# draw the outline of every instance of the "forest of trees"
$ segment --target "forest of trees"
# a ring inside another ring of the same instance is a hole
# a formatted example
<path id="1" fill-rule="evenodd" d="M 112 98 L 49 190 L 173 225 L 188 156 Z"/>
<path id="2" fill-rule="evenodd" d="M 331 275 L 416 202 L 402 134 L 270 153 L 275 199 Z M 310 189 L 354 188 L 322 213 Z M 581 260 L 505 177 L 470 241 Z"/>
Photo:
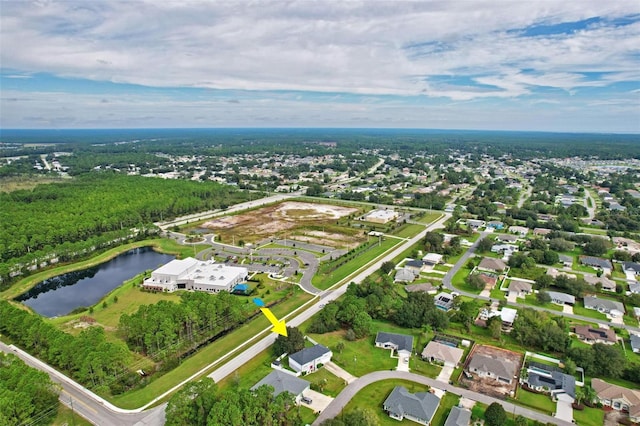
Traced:
<path id="1" fill-rule="evenodd" d="M 0 425 L 45 425 L 50 423 L 52 419 L 56 417 L 58 405 L 58 390 L 47 374 L 29 366 L 13 354 L 5 354 L 0 351 Z"/>
<path id="2" fill-rule="evenodd" d="M 135 236 L 134 228 L 144 237 L 153 227 L 152 222 L 169 219 L 180 215 L 211 209 L 225 208 L 229 205 L 248 200 L 250 195 L 236 190 L 232 187 L 209 182 L 197 182 L 182 180 L 167 180 L 115 174 L 106 172 L 81 176 L 68 182 L 37 186 L 32 190 L 21 190 L 8 193 L 0 193 L 0 221 L 3 225 L 0 229 L 0 280 L 7 281 L 11 272 L 25 271 L 28 266 L 55 257 L 64 262 L 100 248 L 120 244 L 129 237 Z"/>
<path id="3" fill-rule="evenodd" d="M 139 376 L 128 369 L 131 361 L 131 354 L 124 343 L 108 341 L 102 327 L 90 327 L 75 336 L 66 333 L 44 320 L 40 316 L 34 315 L 3 300 L 0 304 L 0 334 L 10 336 L 15 343 L 26 351 L 69 375 L 82 384 L 99 393 L 119 394 L 139 383 Z"/>
<path id="4" fill-rule="evenodd" d="M 246 303 L 248 299 L 240 298 L 223 291 L 214 295 L 202 292 L 180 292 L 181 302 L 161 301 L 153 305 L 141 305 L 134 314 L 123 314 L 120 318 L 118 330 L 131 350 L 151 356 L 155 359 L 166 359 L 196 347 L 203 342 L 225 331 L 235 327 L 247 318 L 250 310 L 254 310 L 254 306 Z"/>
<path id="5" fill-rule="evenodd" d="M 296 426 L 302 424 L 293 396 L 286 392 L 281 393 L 274 397 L 273 390 L 270 386 L 262 386 L 254 391 L 234 388 L 220 391 L 212 379 L 206 378 L 196 382 L 188 383 L 169 400 L 166 410 L 166 426 L 173 426 Z"/>

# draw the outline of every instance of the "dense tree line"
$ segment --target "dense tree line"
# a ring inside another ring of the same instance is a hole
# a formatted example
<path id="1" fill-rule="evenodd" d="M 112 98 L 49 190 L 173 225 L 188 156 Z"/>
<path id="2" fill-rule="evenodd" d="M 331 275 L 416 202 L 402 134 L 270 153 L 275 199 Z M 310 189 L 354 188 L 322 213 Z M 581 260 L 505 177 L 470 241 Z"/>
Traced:
<path id="1" fill-rule="evenodd" d="M 118 330 L 131 350 L 152 356 L 157 359 L 165 358 L 196 347 L 208 339 L 234 327 L 239 323 L 247 318 L 247 300 L 236 297 L 224 292 L 213 295 L 202 292 L 184 292 L 180 294 L 181 302 L 161 301 L 153 305 L 141 305 L 134 314 L 123 314 L 120 318 Z"/>
<path id="2" fill-rule="evenodd" d="M 296 426 L 302 423 L 292 395 L 286 392 L 281 393 L 274 398 L 273 393 L 273 388 L 269 386 L 262 386 L 254 391 L 246 389 L 231 389 L 220 392 L 211 378 L 205 378 L 200 381 L 187 384 L 169 400 L 166 410 L 166 426 L 173 426 Z"/>
<path id="3" fill-rule="evenodd" d="M 103 327 L 90 327 L 76 336 L 62 332 L 53 325 L 46 322 L 40 317 L 17 307 L 6 301 L 0 301 L 0 333 L 10 336 L 16 344 L 35 356 L 67 373 L 76 380 L 100 393 L 120 393 L 137 383 L 137 375 L 128 370 L 131 354 L 123 343 L 107 341 Z"/>
<path id="4" fill-rule="evenodd" d="M 404 327 L 417 328 L 428 325 L 438 330 L 444 330 L 448 325 L 448 318 L 445 312 L 436 308 L 432 296 L 424 292 L 409 293 L 406 298 L 401 297 L 395 290 L 391 278 L 386 275 L 381 275 L 378 283 L 369 278 L 359 285 L 351 284 L 342 300 L 329 303 L 314 318 L 307 331 L 313 333 L 325 333 L 343 328 L 352 332 L 355 338 L 363 337 L 371 333 L 371 319 L 378 319 L 387 320 Z"/>
<path id="5" fill-rule="evenodd" d="M 546 312 L 526 308 L 519 310 L 518 317 L 514 323 L 511 336 L 522 346 L 548 352 L 554 352 L 564 354 L 569 348 L 571 341 L 568 334 L 568 328 L 563 317 L 554 317 Z"/>
<path id="6" fill-rule="evenodd" d="M 14 355 L 0 352 L 0 425 L 20 425 L 24 424 L 37 425 L 47 425 L 57 415 L 58 397 L 57 388 L 46 373 L 30 367 Z"/>
<path id="7" fill-rule="evenodd" d="M 8 193 L 0 193 L 0 221 L 3 225 L 0 229 L 0 264 L 8 265 L 0 273 L 0 279 L 6 279 L 12 266 L 19 263 L 28 264 L 26 257 L 34 253 L 39 253 L 39 259 L 35 259 L 35 265 L 51 257 L 65 257 L 72 258 L 82 249 L 92 250 L 110 242 L 119 243 L 135 229 L 143 233 L 152 226 L 152 222 L 204 210 L 222 208 L 248 199 L 248 194 L 239 192 L 231 187 L 209 182 L 205 183 L 179 180 L 167 180 L 134 176 L 126 176 L 110 173 L 101 173 L 83 176 L 63 183 L 39 185 L 32 190 L 21 190 Z"/>

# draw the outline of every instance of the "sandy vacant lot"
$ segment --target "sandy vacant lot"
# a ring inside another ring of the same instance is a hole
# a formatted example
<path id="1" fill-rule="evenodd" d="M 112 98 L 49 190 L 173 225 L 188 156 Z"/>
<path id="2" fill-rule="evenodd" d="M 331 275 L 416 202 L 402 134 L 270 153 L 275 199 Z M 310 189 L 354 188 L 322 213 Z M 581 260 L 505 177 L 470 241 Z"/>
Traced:
<path id="1" fill-rule="evenodd" d="M 515 378 L 510 385 L 488 378 L 482 378 L 472 373 L 472 379 L 467 379 L 463 373 L 459 380 L 461 384 L 465 385 L 468 389 L 498 398 L 503 398 L 511 393 L 515 391 L 518 382 Z M 482 354 L 512 361 L 517 365 L 516 374 L 519 374 L 522 364 L 522 356 L 521 354 L 492 346 L 480 345 L 476 345 L 467 358 L 465 365 L 465 370 L 472 357 L 477 354 Z"/>
<path id="2" fill-rule="evenodd" d="M 310 225 L 317 226 L 335 224 L 336 219 L 358 213 L 358 209 L 340 206 L 289 201 L 238 215 L 223 217 L 205 222 L 201 227 L 211 229 L 223 238 L 233 235 L 237 238 L 242 238 L 247 242 L 258 241 L 265 238 L 281 236 L 285 234 L 290 238 L 294 238 L 305 242 L 335 246 L 349 244 L 349 236 L 339 232 L 327 230 L 308 229 Z"/>

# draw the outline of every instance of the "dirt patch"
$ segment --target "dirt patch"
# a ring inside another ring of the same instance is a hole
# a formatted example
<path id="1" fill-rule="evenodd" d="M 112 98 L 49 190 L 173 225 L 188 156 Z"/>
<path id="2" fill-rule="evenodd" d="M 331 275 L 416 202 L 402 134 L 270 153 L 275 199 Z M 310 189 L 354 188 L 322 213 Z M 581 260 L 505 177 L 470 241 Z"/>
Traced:
<path id="1" fill-rule="evenodd" d="M 482 377 L 475 373 L 469 371 L 468 366 L 474 356 L 484 355 L 497 360 L 506 360 L 516 365 L 515 375 L 519 376 L 520 371 L 522 367 L 522 354 L 491 346 L 480 345 L 476 345 L 468 356 L 464 366 L 464 372 L 460 377 L 459 381 L 461 385 L 473 391 L 498 398 L 505 398 L 506 396 L 515 395 L 516 388 L 518 382 L 517 378 L 512 378 L 511 383 L 507 383 L 490 377 Z"/>
<path id="2" fill-rule="evenodd" d="M 242 214 L 223 217 L 203 223 L 200 227 L 211 229 L 222 238 L 223 242 L 242 239 L 246 242 L 255 242 L 266 238 L 279 237 L 285 235 L 289 238 L 311 243 L 336 247 L 357 246 L 362 238 L 348 233 L 327 232 L 304 228 L 311 226 L 335 225 L 335 221 L 343 217 L 356 213 L 359 209 L 332 205 L 288 201 L 275 205 L 262 208 Z"/>
<path id="3" fill-rule="evenodd" d="M 617 410 L 606 411 L 603 426 L 617 426 L 625 423 L 622 421 L 628 420 L 628 416 L 625 414 Z"/>

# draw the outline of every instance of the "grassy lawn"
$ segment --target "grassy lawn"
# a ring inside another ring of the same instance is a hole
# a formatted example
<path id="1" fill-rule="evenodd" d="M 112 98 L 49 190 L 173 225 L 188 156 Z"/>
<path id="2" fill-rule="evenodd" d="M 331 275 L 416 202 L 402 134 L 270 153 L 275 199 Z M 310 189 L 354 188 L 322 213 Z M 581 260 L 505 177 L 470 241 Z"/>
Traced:
<path id="1" fill-rule="evenodd" d="M 435 414 L 431 423 L 432 426 L 443 426 L 452 408 L 458 404 L 460 397 L 456 395 L 447 392 L 441 400 L 440 404 Z"/>
<path id="2" fill-rule="evenodd" d="M 225 389 L 231 386 L 241 388 L 250 388 L 272 371 L 270 364 L 276 358 L 272 353 L 270 348 L 261 352 L 229 376 L 217 383 L 218 389 Z"/>
<path id="3" fill-rule="evenodd" d="M 345 407 L 342 413 L 346 413 L 355 409 L 365 409 L 369 410 L 377 416 L 380 426 L 415 425 L 415 423 L 406 419 L 400 422 L 391 418 L 383 411 L 382 407 L 383 403 L 395 386 L 404 386 L 410 393 L 423 392 L 427 390 L 424 386 L 412 382 L 401 380 L 384 380 L 367 386 L 357 393 Z"/>
<path id="4" fill-rule="evenodd" d="M 507 293 L 501 290 L 500 289 L 498 284 L 497 283 L 493 289 L 492 289 L 490 293 L 490 297 L 495 300 L 506 300 L 505 294 Z"/>
<path id="5" fill-rule="evenodd" d="M 137 408 L 147 403 L 157 396 L 163 393 L 181 381 L 186 379 L 222 356 L 229 355 L 222 363 L 216 366 L 216 368 L 232 358 L 230 351 L 234 348 L 246 342 L 260 331 L 268 327 L 269 323 L 265 316 L 260 315 L 240 327 L 234 331 L 201 349 L 197 353 L 183 361 L 178 367 L 154 380 L 145 387 L 110 399 L 111 402 L 123 408 Z M 280 304 L 273 307 L 272 311 L 276 317 L 281 318 L 298 307 L 310 300 L 312 296 L 299 291 L 295 296 Z"/>
<path id="6" fill-rule="evenodd" d="M 441 371 L 442 367 L 422 360 L 420 357 L 414 357 L 411 357 L 409 366 L 411 372 L 422 375 L 432 378 L 436 378 Z"/>
<path id="7" fill-rule="evenodd" d="M 528 295 L 523 299 L 518 299 L 518 301 L 527 305 L 536 306 L 561 312 L 564 311 L 562 307 L 556 304 L 550 302 L 544 303 L 539 303 L 535 295 L 531 294 L 532 295 Z"/>
<path id="8" fill-rule="evenodd" d="M 595 310 L 585 308 L 582 301 L 580 301 L 575 304 L 573 308 L 574 314 L 582 316 L 606 321 L 607 319 L 606 315 Z"/>
<path id="9" fill-rule="evenodd" d="M 327 273 L 322 273 L 322 267 L 320 267 L 318 273 L 313 277 L 312 282 L 314 286 L 320 289 L 326 289 L 348 277 L 364 266 L 385 253 L 401 242 L 401 240 L 393 239 L 384 239 L 380 245 L 376 245 L 364 252 L 360 254 L 355 258 L 332 271 Z"/>
<path id="10" fill-rule="evenodd" d="M 313 412 L 313 410 L 307 407 L 301 406 L 296 406 L 298 407 L 293 409 L 297 409 L 300 415 L 303 424 L 312 424 L 318 416 Z"/>
<path id="11" fill-rule="evenodd" d="M 419 233 L 424 231 L 425 227 L 421 225 L 413 224 L 406 224 L 396 230 L 391 234 L 404 238 L 409 238 L 413 237 Z"/>
<path id="12" fill-rule="evenodd" d="M 529 408 L 549 414 L 555 412 L 556 408 L 556 403 L 554 403 L 548 395 L 538 394 L 524 390 L 525 389 L 520 388 L 517 392 L 517 396 L 516 401 L 521 405 L 527 406 Z"/>
<path id="13" fill-rule="evenodd" d="M 583 411 L 578 410 L 574 410 L 573 413 L 574 419 L 579 426 L 602 426 L 604 422 L 604 417 L 605 413 L 603 410 L 595 408 L 585 407 Z"/>
<path id="14" fill-rule="evenodd" d="M 58 408 L 58 412 L 55 418 L 52 423 L 53 426 L 66 426 L 70 425 L 81 426 L 90 426 L 93 424 L 88 421 L 74 412 L 64 404 L 60 403 Z"/>
<path id="15" fill-rule="evenodd" d="M 429 224 L 435 221 L 441 217 L 443 213 L 437 212 L 429 212 L 418 218 L 415 220 L 418 222 L 426 224 Z"/>
<path id="16" fill-rule="evenodd" d="M 453 286 L 459 289 L 470 293 L 479 294 L 483 289 L 477 289 L 471 286 L 466 283 L 465 278 L 470 274 L 470 270 L 463 266 L 454 276 L 452 279 Z"/>
<path id="17" fill-rule="evenodd" d="M 332 397 L 336 397 L 346 386 L 344 379 L 337 377 L 324 368 L 321 368 L 315 372 L 301 377 L 305 380 L 311 382 L 311 389 Z"/>

